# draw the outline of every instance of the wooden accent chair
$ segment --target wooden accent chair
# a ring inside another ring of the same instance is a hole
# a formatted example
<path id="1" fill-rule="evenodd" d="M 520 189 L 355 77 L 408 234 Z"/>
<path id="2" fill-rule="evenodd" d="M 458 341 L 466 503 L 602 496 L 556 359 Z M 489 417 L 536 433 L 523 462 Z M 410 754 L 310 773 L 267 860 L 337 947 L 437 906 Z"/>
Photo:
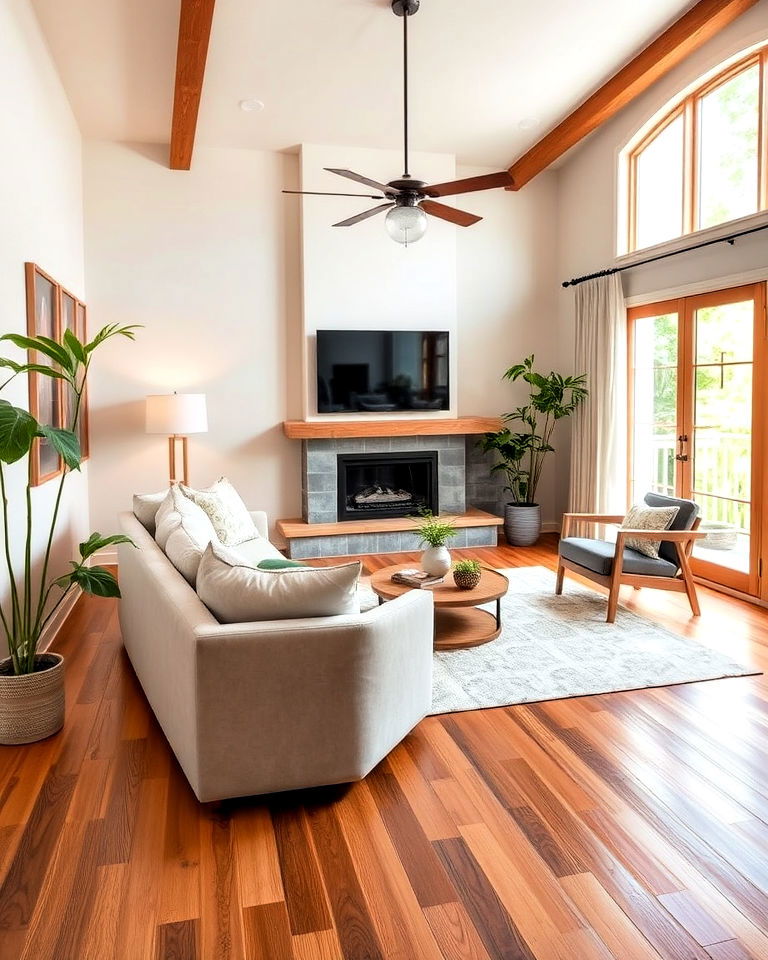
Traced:
<path id="1" fill-rule="evenodd" d="M 691 501 L 648 493 L 643 500 L 650 507 L 678 506 L 679 510 L 670 528 L 663 531 L 624 529 L 618 531 L 616 543 L 602 540 L 569 536 L 574 522 L 610 524 L 623 522 L 623 516 L 576 513 L 564 514 L 560 543 L 556 587 L 556 595 L 562 594 L 565 571 L 570 570 L 609 589 L 607 623 L 615 622 L 620 588 L 623 584 L 683 592 L 687 594 L 694 617 L 701 613 L 689 560 L 695 540 L 707 535 L 698 531 L 700 521 L 698 505 Z M 649 557 L 625 545 L 627 537 L 661 542 L 658 559 Z"/>

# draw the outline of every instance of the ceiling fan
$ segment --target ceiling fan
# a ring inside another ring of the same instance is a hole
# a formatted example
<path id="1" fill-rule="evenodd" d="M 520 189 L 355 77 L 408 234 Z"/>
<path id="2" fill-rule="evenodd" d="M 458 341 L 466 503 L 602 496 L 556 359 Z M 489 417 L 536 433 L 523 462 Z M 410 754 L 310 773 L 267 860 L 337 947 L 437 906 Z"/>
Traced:
<path id="1" fill-rule="evenodd" d="M 392 239 L 406 246 L 422 238 L 427 228 L 427 214 L 464 227 L 472 226 L 483 218 L 437 202 L 433 198 L 450 196 L 509 186 L 513 183 L 510 173 L 506 171 L 432 185 L 411 177 L 409 172 L 408 77 L 408 19 L 419 10 L 421 0 L 391 0 L 392 11 L 403 20 L 404 134 L 404 172 L 401 178 L 385 184 L 347 169 L 324 168 L 328 171 L 376 190 L 376 194 L 339 193 L 322 191 L 282 191 L 290 194 L 364 197 L 386 201 L 378 206 L 334 224 L 335 227 L 348 227 L 386 211 L 386 228 Z"/>

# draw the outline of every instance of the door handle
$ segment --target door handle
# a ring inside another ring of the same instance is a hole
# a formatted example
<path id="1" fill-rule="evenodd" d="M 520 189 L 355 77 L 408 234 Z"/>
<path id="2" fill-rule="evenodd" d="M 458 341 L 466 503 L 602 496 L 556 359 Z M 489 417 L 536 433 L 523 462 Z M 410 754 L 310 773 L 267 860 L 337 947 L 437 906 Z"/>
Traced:
<path id="1" fill-rule="evenodd" d="M 681 434 L 677 439 L 678 445 L 678 453 L 675 458 L 678 461 L 683 462 L 687 462 L 689 458 L 687 454 L 683 452 L 684 450 L 684 446 L 688 441 L 688 435 Z"/>

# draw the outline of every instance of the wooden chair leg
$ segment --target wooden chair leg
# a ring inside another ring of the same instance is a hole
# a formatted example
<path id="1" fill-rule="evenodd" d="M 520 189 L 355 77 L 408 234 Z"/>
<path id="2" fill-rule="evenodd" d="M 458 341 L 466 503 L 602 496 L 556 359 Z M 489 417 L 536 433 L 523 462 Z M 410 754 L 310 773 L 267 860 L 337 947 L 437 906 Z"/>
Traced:
<path id="1" fill-rule="evenodd" d="M 611 580 L 609 592 L 607 615 L 607 622 L 611 623 L 615 622 L 620 591 L 623 562 L 624 538 L 620 533 L 617 540 L 613 564 L 611 574 Z"/>
<path id="2" fill-rule="evenodd" d="M 689 559 L 683 545 L 678 542 L 676 547 L 678 558 L 687 596 L 694 616 L 700 616 L 701 612 L 695 583 L 690 565 Z"/>
<path id="3" fill-rule="evenodd" d="M 557 573 L 555 593 L 557 595 L 561 595 L 563 590 L 563 586 L 565 571 L 565 567 L 561 564 L 558 565 Z"/>

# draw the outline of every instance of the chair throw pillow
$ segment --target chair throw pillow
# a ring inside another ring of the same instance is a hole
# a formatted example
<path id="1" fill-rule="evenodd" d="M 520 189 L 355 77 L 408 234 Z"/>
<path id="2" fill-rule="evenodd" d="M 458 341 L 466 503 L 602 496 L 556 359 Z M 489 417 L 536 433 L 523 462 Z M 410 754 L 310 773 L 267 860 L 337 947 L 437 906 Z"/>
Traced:
<path id="1" fill-rule="evenodd" d="M 357 584 L 361 569 L 360 561 L 329 567 L 293 567 L 276 570 L 264 570 L 245 564 L 235 552 L 215 542 L 211 542 L 204 552 L 197 575 L 197 594 L 220 623 L 244 623 L 257 621 L 308 618 L 358 613 Z"/>
<path id="2" fill-rule="evenodd" d="M 259 535 L 253 520 L 240 496 L 227 478 L 222 477 L 207 489 L 198 490 L 179 484 L 182 493 L 206 512 L 221 543 L 230 546 L 235 546 L 258 537 Z"/>
<path id="3" fill-rule="evenodd" d="M 673 522 L 679 510 L 678 506 L 664 507 L 651 507 L 643 504 L 633 506 L 624 519 L 621 525 L 621 529 L 628 529 L 658 531 L 668 530 Z M 661 541 L 641 539 L 629 537 L 625 541 L 625 546 L 651 558 L 658 559 Z"/>

